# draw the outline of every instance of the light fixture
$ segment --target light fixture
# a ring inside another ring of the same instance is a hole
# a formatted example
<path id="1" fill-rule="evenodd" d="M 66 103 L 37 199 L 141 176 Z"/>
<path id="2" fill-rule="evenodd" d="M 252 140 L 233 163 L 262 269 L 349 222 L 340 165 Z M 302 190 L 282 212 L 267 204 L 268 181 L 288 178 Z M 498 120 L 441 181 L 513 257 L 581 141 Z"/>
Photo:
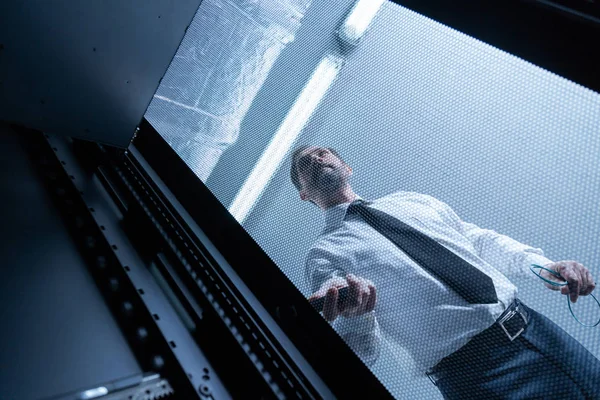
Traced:
<path id="1" fill-rule="evenodd" d="M 307 122 L 337 76 L 343 64 L 343 58 L 333 55 L 328 55 L 322 59 L 291 108 L 272 139 L 234 199 L 229 209 L 230 212 L 239 223 L 243 223 L 283 160 Z"/>
<path id="2" fill-rule="evenodd" d="M 385 0 L 358 0 L 342 24 L 338 31 L 339 38 L 344 42 L 350 45 L 356 45 L 360 40 L 366 31 Z"/>

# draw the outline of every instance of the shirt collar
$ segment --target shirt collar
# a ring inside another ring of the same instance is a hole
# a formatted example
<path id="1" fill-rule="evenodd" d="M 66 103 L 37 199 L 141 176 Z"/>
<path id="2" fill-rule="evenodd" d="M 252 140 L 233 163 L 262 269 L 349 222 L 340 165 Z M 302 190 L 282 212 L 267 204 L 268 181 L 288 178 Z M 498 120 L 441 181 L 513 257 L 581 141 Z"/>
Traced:
<path id="1" fill-rule="evenodd" d="M 329 229 L 337 227 L 341 224 L 344 219 L 346 215 L 347 210 L 351 203 L 352 202 L 343 203 L 329 208 L 325 211 L 325 229 Z M 355 200 L 364 200 L 359 196 L 357 196 Z"/>

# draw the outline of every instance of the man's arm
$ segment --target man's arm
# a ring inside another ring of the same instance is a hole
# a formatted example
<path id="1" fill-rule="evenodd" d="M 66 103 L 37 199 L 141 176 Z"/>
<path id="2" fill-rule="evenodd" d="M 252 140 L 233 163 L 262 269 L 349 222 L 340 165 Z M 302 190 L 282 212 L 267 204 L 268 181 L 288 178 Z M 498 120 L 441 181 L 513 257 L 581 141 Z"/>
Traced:
<path id="1" fill-rule="evenodd" d="M 552 261 L 545 257 L 542 250 L 519 242 L 505 235 L 500 234 L 492 230 L 480 228 L 473 223 L 462 222 L 462 226 L 464 234 L 471 242 L 480 257 L 506 275 L 534 277 L 529 268 L 531 264 L 535 264 L 544 266 L 552 263 Z"/>
<path id="2" fill-rule="evenodd" d="M 536 264 L 557 272 L 563 277 L 563 281 L 544 270 L 539 271 L 540 275 L 548 280 L 560 282 L 567 282 L 568 286 L 560 287 L 545 284 L 549 289 L 560 290 L 562 294 L 569 294 L 572 302 L 576 301 L 579 295 L 588 295 L 596 288 L 592 275 L 586 267 L 574 261 L 565 261 L 553 262 L 545 257 L 541 249 L 532 247 L 489 229 L 483 229 L 473 224 L 462 221 L 448 205 L 438 200 L 434 199 L 441 216 L 449 222 L 456 224 L 458 230 L 462 232 L 471 242 L 480 257 L 506 275 L 525 275 L 536 279 L 530 269 L 531 264 Z"/>
<path id="3" fill-rule="evenodd" d="M 330 261 L 322 259 L 308 259 L 306 267 L 307 278 L 314 293 L 308 299 L 324 298 L 323 316 L 343 339 L 367 365 L 372 365 L 379 357 L 382 339 L 381 334 L 374 310 L 376 303 L 376 289 L 372 282 L 355 276 L 333 266 Z M 348 298 L 344 302 L 339 301 L 338 290 L 347 286 L 349 290 Z"/>
<path id="4" fill-rule="evenodd" d="M 479 257 L 506 275 L 523 275 L 535 278 L 529 269 L 530 264 L 546 265 L 553 262 L 546 258 L 542 250 L 519 242 L 505 235 L 500 234 L 492 230 L 481 228 L 474 224 L 465 222 L 446 204 L 432 197 L 431 198 L 434 207 L 445 221 L 453 226 L 470 241 Z"/>

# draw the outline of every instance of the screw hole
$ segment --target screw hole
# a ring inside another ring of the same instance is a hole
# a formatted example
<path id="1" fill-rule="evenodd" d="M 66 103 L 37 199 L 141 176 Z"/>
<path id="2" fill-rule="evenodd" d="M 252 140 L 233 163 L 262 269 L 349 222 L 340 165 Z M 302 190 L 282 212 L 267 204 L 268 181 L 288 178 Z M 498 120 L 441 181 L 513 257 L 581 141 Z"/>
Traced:
<path id="1" fill-rule="evenodd" d="M 96 264 L 99 268 L 103 269 L 106 268 L 107 264 L 107 261 L 105 257 L 103 256 L 98 256 L 96 259 Z"/>
<path id="2" fill-rule="evenodd" d="M 133 310 L 133 306 L 130 302 L 126 301 L 122 304 L 122 307 L 123 311 L 127 314 L 131 314 L 131 313 Z"/>
<path id="3" fill-rule="evenodd" d="M 176 348 L 176 343 L 173 341 L 171 341 L 169 342 L 172 348 Z"/>
<path id="4" fill-rule="evenodd" d="M 128 266 L 124 266 L 124 268 L 128 273 L 130 271 L 130 267 Z"/>
<path id="5" fill-rule="evenodd" d="M 90 207 L 89 209 L 91 212 L 95 212 L 95 209 Z"/>
<path id="6" fill-rule="evenodd" d="M 117 246 L 113 244 L 111 247 L 115 250 L 119 249 L 118 248 Z"/>
<path id="7" fill-rule="evenodd" d="M 105 231 L 106 229 L 106 227 L 102 225 L 100 227 L 101 230 Z"/>
<path id="8" fill-rule="evenodd" d="M 154 319 L 158 321 L 159 319 L 160 321 L 160 318 L 157 314 L 153 314 Z"/>
<path id="9" fill-rule="evenodd" d="M 92 236 L 88 236 L 85 238 L 86 246 L 91 249 L 96 247 L 96 241 Z"/>
<path id="10" fill-rule="evenodd" d="M 201 385 L 200 388 L 200 392 L 205 395 L 211 394 L 210 393 L 210 389 L 209 387 L 205 385 Z"/>
<path id="11" fill-rule="evenodd" d="M 146 294 L 145 293 L 144 290 L 140 288 L 139 290 L 138 288 L 138 292 L 142 295 Z"/>

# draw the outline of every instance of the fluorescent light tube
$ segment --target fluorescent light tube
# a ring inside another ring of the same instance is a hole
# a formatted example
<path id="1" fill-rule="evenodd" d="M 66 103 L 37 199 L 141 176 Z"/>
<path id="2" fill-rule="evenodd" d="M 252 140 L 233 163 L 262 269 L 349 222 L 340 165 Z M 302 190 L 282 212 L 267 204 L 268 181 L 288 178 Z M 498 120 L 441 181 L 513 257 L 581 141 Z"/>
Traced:
<path id="1" fill-rule="evenodd" d="M 358 0 L 338 31 L 338 35 L 341 40 L 351 45 L 356 45 L 364 34 L 385 0 Z"/>
<path id="2" fill-rule="evenodd" d="M 271 141 L 256 164 L 232 203 L 229 210 L 239 223 L 243 223 L 283 160 L 307 122 L 337 76 L 343 64 L 343 58 L 336 56 L 330 55 L 323 58 L 313 73 L 281 124 Z"/>

